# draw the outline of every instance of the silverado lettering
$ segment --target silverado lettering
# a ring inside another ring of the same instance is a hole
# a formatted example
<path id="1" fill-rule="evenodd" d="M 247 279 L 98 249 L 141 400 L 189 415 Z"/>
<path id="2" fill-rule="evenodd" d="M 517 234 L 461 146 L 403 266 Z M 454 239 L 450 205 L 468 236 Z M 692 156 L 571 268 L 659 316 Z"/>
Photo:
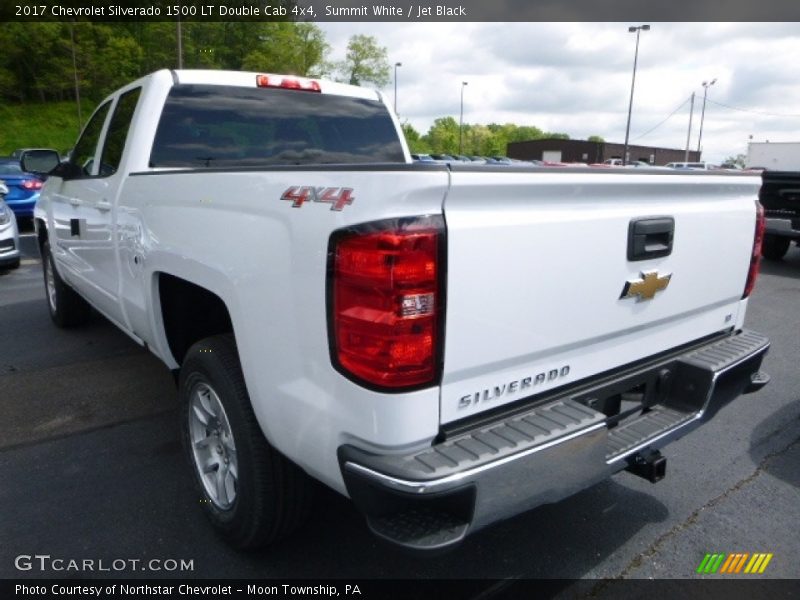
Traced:
<path id="1" fill-rule="evenodd" d="M 461 409 L 480 403 L 498 399 L 505 394 L 512 394 L 525 391 L 530 390 L 536 386 L 562 378 L 566 377 L 570 371 L 569 365 L 565 365 L 559 369 L 554 369 L 531 376 L 511 381 L 506 384 L 489 388 L 460 397 L 458 403 L 458 408 Z"/>

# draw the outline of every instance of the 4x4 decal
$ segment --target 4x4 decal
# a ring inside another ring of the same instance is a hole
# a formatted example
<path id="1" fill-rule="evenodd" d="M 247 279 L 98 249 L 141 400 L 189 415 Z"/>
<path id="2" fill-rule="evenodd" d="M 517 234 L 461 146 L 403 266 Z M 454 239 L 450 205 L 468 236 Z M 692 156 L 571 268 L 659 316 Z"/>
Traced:
<path id="1" fill-rule="evenodd" d="M 304 202 L 314 202 L 327 203 L 331 204 L 330 210 L 342 211 L 344 206 L 352 204 L 354 200 L 352 188 L 328 187 L 298 186 L 290 186 L 282 195 L 280 199 L 292 202 L 292 207 L 301 208 Z"/>

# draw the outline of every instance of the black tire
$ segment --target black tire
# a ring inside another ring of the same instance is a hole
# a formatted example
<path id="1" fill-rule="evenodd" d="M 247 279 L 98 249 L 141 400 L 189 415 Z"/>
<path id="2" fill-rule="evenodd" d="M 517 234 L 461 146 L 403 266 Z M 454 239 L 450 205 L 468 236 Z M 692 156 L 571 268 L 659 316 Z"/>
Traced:
<path id="1" fill-rule="evenodd" d="M 48 310 L 53 321 L 59 327 L 66 328 L 78 326 L 87 322 L 91 314 L 91 306 L 62 280 L 54 266 L 52 255 L 48 241 L 44 241 L 41 249 L 43 272 Z M 48 282 L 48 276 L 52 272 L 52 279 Z"/>
<path id="2" fill-rule="evenodd" d="M 790 244 L 790 238 L 776 235 L 766 234 L 762 244 L 762 256 L 769 260 L 777 261 L 782 259 L 788 251 Z"/>
<path id="3" fill-rule="evenodd" d="M 181 429 L 184 452 L 189 462 L 201 505 L 214 527 L 228 543 L 239 549 L 253 549 L 265 546 L 287 536 L 303 522 L 309 513 L 313 494 L 313 483 L 305 473 L 271 446 L 264 437 L 253 412 L 241 369 L 238 354 L 233 336 L 229 334 L 207 338 L 190 347 L 180 371 L 179 390 Z M 213 411 L 201 411 L 207 421 L 204 425 L 195 415 L 195 408 L 202 398 L 213 404 L 221 418 L 214 420 Z M 201 474 L 201 464 L 207 465 L 205 475 Z M 216 443 L 217 451 L 207 450 Z M 220 479 L 224 490 L 218 488 Z M 236 474 L 232 475 L 235 460 Z M 207 484 L 215 489 L 210 493 Z M 215 459 L 217 464 L 208 467 Z M 218 411 L 217 402 L 223 407 Z M 207 395 L 210 389 L 214 396 Z"/>
<path id="4" fill-rule="evenodd" d="M 18 257 L 17 259 L 9 263 L 2 267 L 0 267 L 0 269 L 5 270 L 13 270 L 19 268 L 20 264 L 20 260 Z"/>

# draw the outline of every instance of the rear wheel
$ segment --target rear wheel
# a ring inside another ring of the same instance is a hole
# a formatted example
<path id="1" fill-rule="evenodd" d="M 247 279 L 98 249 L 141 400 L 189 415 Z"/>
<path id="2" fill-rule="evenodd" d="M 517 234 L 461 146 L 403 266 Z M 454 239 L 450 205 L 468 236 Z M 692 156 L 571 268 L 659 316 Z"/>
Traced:
<path id="1" fill-rule="evenodd" d="M 791 241 L 788 237 L 766 234 L 762 244 L 762 255 L 769 260 L 781 260 L 788 250 Z"/>
<path id="2" fill-rule="evenodd" d="M 90 317 L 91 309 L 88 303 L 84 300 L 61 279 L 55 268 L 49 242 L 45 241 L 41 249 L 44 280 L 49 312 L 52 320 L 57 326 L 65 328 L 79 325 L 85 323 Z"/>
<path id="3" fill-rule="evenodd" d="M 180 372 L 179 389 L 183 446 L 192 470 L 201 505 L 217 531 L 233 546 L 244 549 L 261 547 L 286 536 L 303 522 L 309 511 L 312 493 L 312 482 L 302 470 L 284 457 L 266 441 L 254 415 L 243 377 L 233 335 L 221 335 L 208 338 L 194 345 L 188 352 Z"/>

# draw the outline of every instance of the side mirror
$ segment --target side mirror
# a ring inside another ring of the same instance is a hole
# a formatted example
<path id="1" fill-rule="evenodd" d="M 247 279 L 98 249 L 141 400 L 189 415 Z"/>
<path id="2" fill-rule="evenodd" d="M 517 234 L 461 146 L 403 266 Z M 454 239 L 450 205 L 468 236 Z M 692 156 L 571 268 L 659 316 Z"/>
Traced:
<path id="1" fill-rule="evenodd" d="M 59 154 L 56 150 L 42 149 L 24 151 L 20 158 L 20 164 L 23 171 L 30 172 L 39 175 L 47 175 L 61 163 Z"/>

